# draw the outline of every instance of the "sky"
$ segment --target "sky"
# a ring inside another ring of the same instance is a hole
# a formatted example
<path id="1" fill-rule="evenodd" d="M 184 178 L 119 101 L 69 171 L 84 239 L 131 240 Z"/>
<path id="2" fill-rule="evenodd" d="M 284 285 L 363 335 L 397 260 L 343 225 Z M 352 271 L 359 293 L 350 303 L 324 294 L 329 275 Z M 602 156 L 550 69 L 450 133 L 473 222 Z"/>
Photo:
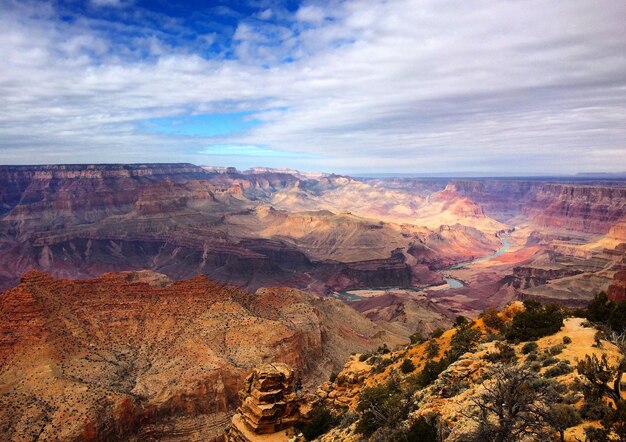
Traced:
<path id="1" fill-rule="evenodd" d="M 0 164 L 178 162 L 239 167 L 266 166 L 344 173 L 466 173 L 493 175 L 542 175 L 626 171 L 626 3 L 622 0 L 486 0 L 466 1 L 430 0 L 280 1 L 258 0 L 213 1 L 127 0 L 54 1 L 0 0 Z"/>

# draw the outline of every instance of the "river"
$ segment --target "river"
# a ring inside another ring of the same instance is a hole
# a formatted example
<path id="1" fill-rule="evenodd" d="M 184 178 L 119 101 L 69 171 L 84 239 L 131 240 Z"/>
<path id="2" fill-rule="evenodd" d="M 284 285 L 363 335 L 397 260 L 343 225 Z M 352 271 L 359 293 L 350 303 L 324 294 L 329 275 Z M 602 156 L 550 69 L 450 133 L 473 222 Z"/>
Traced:
<path id="1" fill-rule="evenodd" d="M 456 264 L 446 269 L 438 271 L 443 277 L 445 281 L 451 289 L 461 288 L 465 285 L 462 281 L 451 277 L 445 274 L 445 271 L 461 269 L 473 263 L 490 260 L 507 252 L 511 246 L 509 239 L 509 233 L 501 236 L 501 247 L 496 251 L 488 255 L 468 261 Z M 344 290 L 339 292 L 335 292 L 332 296 L 347 302 L 357 301 L 364 298 L 356 293 L 364 290 L 368 291 L 375 290 L 389 290 L 393 289 L 397 290 L 414 291 L 419 292 L 424 289 L 412 287 L 382 287 L 380 288 L 374 288 L 351 290 Z"/>
<path id="2" fill-rule="evenodd" d="M 491 254 L 472 260 L 456 264 L 445 270 L 439 271 L 444 277 L 444 279 L 449 286 L 449 288 L 460 288 L 464 286 L 463 282 L 457 279 L 448 276 L 443 273 L 448 270 L 454 270 L 461 269 L 473 263 L 491 260 L 492 259 L 505 253 L 510 249 L 511 245 L 509 241 L 509 234 L 501 236 L 501 246 L 498 250 Z"/>

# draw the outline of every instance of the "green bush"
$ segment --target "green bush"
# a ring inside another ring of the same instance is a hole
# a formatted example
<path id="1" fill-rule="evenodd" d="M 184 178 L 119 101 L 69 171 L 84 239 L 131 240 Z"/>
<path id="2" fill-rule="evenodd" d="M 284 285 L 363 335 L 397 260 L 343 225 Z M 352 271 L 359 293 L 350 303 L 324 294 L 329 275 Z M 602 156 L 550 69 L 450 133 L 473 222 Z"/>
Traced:
<path id="1" fill-rule="evenodd" d="M 408 441 L 431 442 L 438 442 L 439 438 L 437 426 L 435 423 L 430 422 L 422 416 L 413 423 L 408 431 L 404 440 Z"/>
<path id="2" fill-rule="evenodd" d="M 409 336 L 410 342 L 412 344 L 418 344 L 423 342 L 425 340 L 419 332 L 417 332 Z"/>
<path id="3" fill-rule="evenodd" d="M 386 384 L 364 389 L 361 393 L 359 402 L 357 406 L 357 411 L 361 414 L 355 430 L 369 438 L 376 430 L 382 427 L 387 427 L 392 428 L 397 426 L 407 413 L 404 407 L 403 395 L 397 382 L 391 381 Z"/>
<path id="4" fill-rule="evenodd" d="M 451 363 L 456 361 L 462 355 L 467 352 L 475 350 L 481 335 L 481 330 L 473 328 L 471 323 L 467 322 L 457 328 L 456 332 L 452 337 L 450 341 L 450 348 L 446 354 L 446 357 L 449 361 L 448 365 Z"/>
<path id="5" fill-rule="evenodd" d="M 422 388 L 427 386 L 437 379 L 440 373 L 444 371 L 448 366 L 449 364 L 445 358 L 440 359 L 442 360 L 436 361 L 427 361 L 424 366 L 424 367 L 417 377 L 416 382 L 417 385 Z"/>
<path id="6" fill-rule="evenodd" d="M 566 336 L 564 336 L 563 339 L 563 344 L 565 344 L 566 345 L 571 343 L 572 341 L 570 337 Z"/>
<path id="7" fill-rule="evenodd" d="M 517 357 L 514 348 L 508 344 L 500 342 L 496 342 L 495 346 L 498 352 L 490 352 L 485 355 L 485 359 L 491 362 L 495 362 L 512 363 L 516 361 Z"/>
<path id="8" fill-rule="evenodd" d="M 410 373 L 414 371 L 416 367 L 411 359 L 407 358 L 402 363 L 400 367 L 401 372 L 405 374 L 406 374 Z"/>
<path id="9" fill-rule="evenodd" d="M 517 314 L 512 321 L 506 332 L 506 340 L 513 341 L 517 339 L 521 341 L 531 341 L 558 332 L 563 325 L 563 314 L 559 306 L 552 304 L 547 304 L 544 306 L 537 302 L 533 301 L 524 301 L 525 310 Z"/>
<path id="10" fill-rule="evenodd" d="M 566 361 L 560 361 L 555 365 L 547 369 L 545 373 L 545 377 L 555 377 L 563 375 L 570 373 L 574 370 L 572 366 Z"/>
<path id="11" fill-rule="evenodd" d="M 528 354 L 532 352 L 536 352 L 538 348 L 538 344 L 535 342 L 527 342 L 522 346 L 521 350 L 522 354 Z"/>
<path id="12" fill-rule="evenodd" d="M 359 356 L 359 361 L 362 362 L 366 361 L 367 360 L 371 357 L 371 354 L 369 353 L 364 353 Z"/>
<path id="13" fill-rule="evenodd" d="M 468 319 L 461 315 L 460 315 L 455 318 L 454 326 L 457 327 L 462 326 L 468 323 Z"/>
<path id="14" fill-rule="evenodd" d="M 526 360 L 527 364 L 529 362 L 537 361 L 538 357 L 538 355 L 535 351 L 531 352 L 527 355 Z"/>
<path id="15" fill-rule="evenodd" d="M 562 353 L 563 349 L 565 348 L 563 344 L 558 344 L 551 347 L 547 350 L 547 353 L 553 356 L 555 356 L 561 353 Z"/>
<path id="16" fill-rule="evenodd" d="M 482 315 L 482 318 L 486 326 L 492 329 L 499 330 L 504 326 L 504 321 L 498 316 L 498 310 L 493 307 L 490 307 L 486 309 Z"/>
<path id="17" fill-rule="evenodd" d="M 434 340 L 430 340 L 426 347 L 426 355 L 430 358 L 434 358 L 438 356 L 439 355 L 440 347 L 438 343 Z"/>
<path id="18" fill-rule="evenodd" d="M 393 363 L 392 359 L 388 358 L 378 358 L 371 371 L 375 374 L 378 373 L 382 373 L 385 369 L 387 367 Z"/>
<path id="19" fill-rule="evenodd" d="M 534 361 L 536 362 L 532 362 L 529 366 L 529 369 L 534 372 L 538 372 L 541 370 L 542 366 L 540 362 Z"/>
<path id="20" fill-rule="evenodd" d="M 382 346 L 379 346 L 376 352 L 379 354 L 386 354 L 390 353 L 390 349 L 388 348 L 387 344 L 383 344 Z"/>
<path id="21" fill-rule="evenodd" d="M 445 330 L 441 328 L 437 328 L 432 332 L 431 337 L 434 338 L 438 338 L 442 336 Z"/>
<path id="22" fill-rule="evenodd" d="M 548 357 L 542 358 L 542 365 L 545 367 L 552 365 L 560 361 L 559 360 L 559 359 L 555 357 L 551 356 L 546 356 Z"/>
<path id="23" fill-rule="evenodd" d="M 304 423 L 298 423 L 295 428 L 299 430 L 308 441 L 313 440 L 330 430 L 335 425 L 336 421 L 335 417 L 332 414 L 326 407 L 320 406 L 312 410 L 310 422 Z"/>
<path id="24" fill-rule="evenodd" d="M 338 374 L 339 373 L 333 372 L 332 372 L 329 377 L 329 382 L 334 383 L 337 378 Z"/>

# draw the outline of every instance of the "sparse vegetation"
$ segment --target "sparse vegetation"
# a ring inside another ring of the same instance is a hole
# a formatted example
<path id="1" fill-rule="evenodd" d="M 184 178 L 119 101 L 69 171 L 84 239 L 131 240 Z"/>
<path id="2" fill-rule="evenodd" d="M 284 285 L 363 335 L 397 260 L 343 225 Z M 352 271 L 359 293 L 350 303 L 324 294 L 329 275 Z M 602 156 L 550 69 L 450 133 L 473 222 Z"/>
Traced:
<path id="1" fill-rule="evenodd" d="M 314 409 L 311 413 L 310 421 L 304 424 L 300 423 L 296 425 L 297 430 L 302 433 L 306 440 L 310 441 L 318 437 L 327 432 L 337 423 L 337 419 L 333 415 L 326 407 L 320 406 Z"/>
<path id="2" fill-rule="evenodd" d="M 536 351 L 538 348 L 538 344 L 535 342 L 527 342 L 522 346 L 521 351 L 524 354 L 528 354 L 532 352 L 536 352 Z"/>
<path id="3" fill-rule="evenodd" d="M 517 314 L 512 321 L 505 333 L 507 340 L 512 341 L 516 340 L 525 341 L 531 341 L 558 332 L 563 325 L 563 314 L 559 306 L 552 304 L 543 305 L 534 301 L 524 301 L 525 310 Z"/>
<path id="4" fill-rule="evenodd" d="M 486 309 L 482 315 L 482 318 L 486 326 L 492 329 L 496 330 L 500 330 L 504 325 L 504 321 L 500 317 L 497 309 L 493 307 L 490 307 Z"/>
<path id="5" fill-rule="evenodd" d="M 513 347 L 506 343 L 500 342 L 496 342 L 495 346 L 497 350 L 496 352 L 488 352 L 485 357 L 488 361 L 493 362 L 500 362 L 509 364 L 515 362 L 517 358 L 515 351 Z"/>
<path id="6" fill-rule="evenodd" d="M 445 330 L 441 328 L 437 328 L 432 332 L 431 337 L 434 338 L 438 338 L 442 336 Z"/>
<path id="7" fill-rule="evenodd" d="M 430 340 L 426 347 L 426 353 L 427 357 L 432 358 L 438 357 L 439 355 L 440 349 L 440 345 L 433 339 L 431 340 Z"/>
<path id="8" fill-rule="evenodd" d="M 402 363 L 399 369 L 403 372 L 401 373 L 407 374 L 411 373 L 416 369 L 415 365 L 412 360 L 407 358 Z"/>
<path id="9" fill-rule="evenodd" d="M 409 340 L 410 338 L 410 343 L 414 345 L 414 344 L 418 344 L 424 342 L 424 339 L 420 332 L 417 332 L 410 335 Z"/>

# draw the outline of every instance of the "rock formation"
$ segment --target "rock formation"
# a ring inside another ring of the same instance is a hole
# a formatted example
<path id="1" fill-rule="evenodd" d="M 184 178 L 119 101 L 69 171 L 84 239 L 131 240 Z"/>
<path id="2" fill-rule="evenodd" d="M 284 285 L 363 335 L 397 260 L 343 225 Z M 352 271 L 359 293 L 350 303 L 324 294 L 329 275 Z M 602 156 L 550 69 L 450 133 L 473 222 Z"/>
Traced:
<path id="1" fill-rule="evenodd" d="M 621 302 L 626 301 L 626 270 L 621 270 L 616 272 L 611 283 L 609 287 L 608 293 L 609 299 L 610 299 L 616 302 Z"/>
<path id="2" fill-rule="evenodd" d="M 5 441 L 31 438 L 66 440 L 145 440 L 151 438 L 165 440 L 176 435 L 184 439 L 209 441 L 222 434 L 236 405 L 244 374 L 263 362 L 285 362 L 301 373 L 303 384 L 314 384 L 342 365 L 350 352 L 368 349 L 387 341 L 392 345 L 403 342 L 401 338 L 375 324 L 338 300 L 318 298 L 292 289 L 262 289 L 255 294 L 214 282 L 203 276 L 172 283 L 162 276 L 144 272 L 107 274 L 94 279 L 57 280 L 44 273 L 32 271 L 24 275 L 20 285 L 0 295 L 0 423 Z"/>
<path id="3" fill-rule="evenodd" d="M 254 369 L 244 382 L 244 387 L 239 394 L 241 404 L 233 417 L 232 424 L 226 435 L 227 442 L 253 442 L 258 439 L 258 435 L 273 434 L 276 441 L 283 439 L 287 440 L 288 436 L 293 435 L 293 428 L 296 423 L 304 419 L 303 411 L 309 408 L 305 400 L 299 397 L 298 385 L 300 381 L 292 368 L 285 364 L 276 363 L 274 364 L 265 364 Z"/>

